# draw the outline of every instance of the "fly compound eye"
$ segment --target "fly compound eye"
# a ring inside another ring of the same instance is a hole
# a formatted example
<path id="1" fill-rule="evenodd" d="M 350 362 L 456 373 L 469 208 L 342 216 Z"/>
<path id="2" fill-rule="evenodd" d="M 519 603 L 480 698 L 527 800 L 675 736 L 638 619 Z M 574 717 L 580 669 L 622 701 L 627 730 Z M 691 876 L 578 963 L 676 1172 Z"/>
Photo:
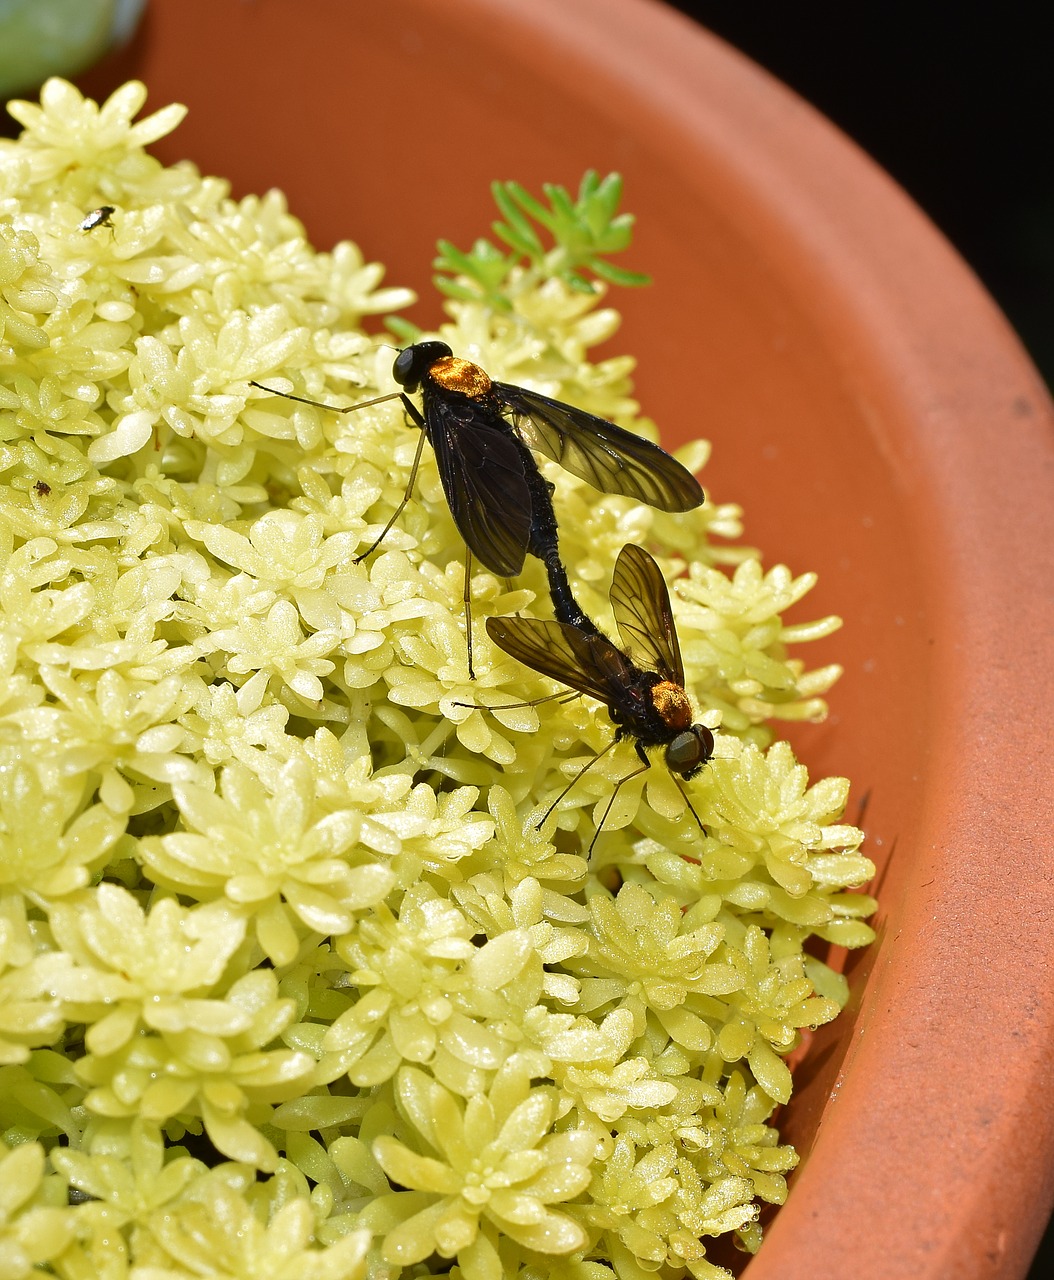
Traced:
<path id="1" fill-rule="evenodd" d="M 411 391 L 416 390 L 431 366 L 439 359 L 450 356 L 452 352 L 447 344 L 437 341 L 430 341 L 412 345 L 400 351 L 393 364 L 393 378 L 400 385 Z"/>
<path id="2" fill-rule="evenodd" d="M 417 347 L 411 346 L 400 351 L 393 364 L 393 378 L 399 385 L 413 389 L 420 383 L 420 376 L 415 376 L 416 354 Z"/>
<path id="3" fill-rule="evenodd" d="M 712 756 L 714 747 L 713 733 L 703 725 L 693 725 L 691 729 L 677 735 L 667 746 L 665 756 L 669 768 L 687 778 L 691 776 L 707 763 Z"/>

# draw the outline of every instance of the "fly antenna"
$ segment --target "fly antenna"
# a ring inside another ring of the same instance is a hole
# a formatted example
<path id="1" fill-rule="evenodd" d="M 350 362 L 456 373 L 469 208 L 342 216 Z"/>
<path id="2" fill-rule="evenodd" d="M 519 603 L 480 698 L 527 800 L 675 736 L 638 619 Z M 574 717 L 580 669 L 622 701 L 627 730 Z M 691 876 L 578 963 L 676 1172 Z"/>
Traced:
<path id="1" fill-rule="evenodd" d="M 346 414 L 367 407 L 388 401 L 399 397 L 402 393 L 397 391 L 359 402 L 350 406 L 340 407 L 330 405 L 308 398 L 277 390 L 254 380 L 249 380 L 249 384 L 270 394 L 330 411 L 339 414 Z"/>
<path id="2" fill-rule="evenodd" d="M 455 701 L 450 705 L 490 712 L 517 709 L 532 708 L 551 701 L 568 702 L 583 696 L 577 692 L 558 691 L 558 692 L 528 701 L 505 704 L 484 705 Z"/>

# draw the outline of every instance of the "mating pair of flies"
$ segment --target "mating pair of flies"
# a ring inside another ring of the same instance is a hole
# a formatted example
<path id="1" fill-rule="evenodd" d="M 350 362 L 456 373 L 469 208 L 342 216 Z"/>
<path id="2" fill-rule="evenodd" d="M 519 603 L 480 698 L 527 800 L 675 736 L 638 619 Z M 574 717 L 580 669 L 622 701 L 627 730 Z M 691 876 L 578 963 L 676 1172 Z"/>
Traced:
<path id="1" fill-rule="evenodd" d="M 667 768 L 684 780 L 696 775 L 713 755 L 712 731 L 693 720 L 667 587 L 655 560 L 640 547 L 627 544 L 617 558 L 609 597 L 623 649 L 607 638 L 577 604 L 559 555 L 557 523 L 552 502 L 553 487 L 540 473 L 531 450 L 542 453 L 603 492 L 630 496 L 664 511 L 683 512 L 702 504 L 704 493 L 694 476 L 660 447 L 583 410 L 520 387 L 492 380 L 480 366 L 455 356 L 445 343 L 427 340 L 399 351 L 392 372 L 401 390 L 334 411 L 346 413 L 398 397 L 421 434 L 404 497 L 379 536 L 356 560 L 365 558 L 381 543 L 410 498 L 426 438 L 432 445 L 451 515 L 466 544 L 465 599 L 469 671 L 472 676 L 470 577 L 472 555 L 497 576 L 512 577 L 521 571 L 528 552 L 542 561 L 547 575 L 556 621 L 502 616 L 487 618 L 487 634 L 498 647 L 527 666 L 605 704 L 617 729 L 612 743 L 586 765 L 547 811 L 545 818 L 584 772 L 626 736 L 633 740 L 642 766 L 618 780 L 604 819 L 622 785 L 650 766 L 646 748 L 664 746 Z M 422 410 L 408 396 L 421 391 Z M 261 390 L 286 395 L 254 382 Z"/>

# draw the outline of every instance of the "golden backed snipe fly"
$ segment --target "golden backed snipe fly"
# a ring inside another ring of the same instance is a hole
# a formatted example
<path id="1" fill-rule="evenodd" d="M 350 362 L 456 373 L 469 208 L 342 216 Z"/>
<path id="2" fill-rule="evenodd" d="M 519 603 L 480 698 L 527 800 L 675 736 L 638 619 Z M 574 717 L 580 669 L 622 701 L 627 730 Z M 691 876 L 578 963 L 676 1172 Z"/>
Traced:
<path id="1" fill-rule="evenodd" d="M 541 476 L 530 450 L 538 451 L 603 492 L 632 497 L 664 511 L 683 512 L 702 504 L 704 492 L 694 476 L 660 447 L 588 412 L 525 388 L 493 380 L 480 366 L 454 355 L 446 343 L 436 340 L 417 343 L 401 350 L 393 363 L 393 377 L 401 390 L 334 411 L 344 413 L 399 397 L 409 418 L 422 432 L 403 498 L 377 538 L 355 561 L 369 555 L 383 540 L 410 499 L 426 438 L 431 443 L 452 517 L 467 546 L 465 590 L 470 675 L 472 671 L 471 624 L 468 612 L 471 556 L 500 577 L 519 575 L 528 551 L 544 562 L 557 618 L 586 630 L 597 630 L 574 600 L 558 551 L 556 520 L 551 501 L 552 486 Z M 421 391 L 421 411 L 408 396 Z M 255 382 L 262 390 L 284 395 Z"/>
<path id="2" fill-rule="evenodd" d="M 651 766 L 646 749 L 663 746 L 665 762 L 698 824 L 703 825 L 679 781 L 693 778 L 713 756 L 714 738 L 710 729 L 693 721 L 691 705 L 684 687 L 683 665 L 666 583 L 655 560 L 641 547 L 628 543 L 617 557 L 609 597 L 623 650 L 596 629 L 589 632 L 562 622 L 516 617 L 490 617 L 485 624 L 490 638 L 498 647 L 527 666 L 605 704 L 616 728 L 614 739 L 571 780 L 542 817 L 542 823 L 587 770 L 624 738 L 632 739 L 642 765 L 618 780 L 589 848 L 595 843 L 621 786 Z"/>

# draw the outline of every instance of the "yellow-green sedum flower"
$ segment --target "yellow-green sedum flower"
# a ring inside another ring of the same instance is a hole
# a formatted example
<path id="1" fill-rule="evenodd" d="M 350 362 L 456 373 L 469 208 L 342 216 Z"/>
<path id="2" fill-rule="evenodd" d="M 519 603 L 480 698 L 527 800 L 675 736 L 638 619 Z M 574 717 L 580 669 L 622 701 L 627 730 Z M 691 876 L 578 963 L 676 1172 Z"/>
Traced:
<path id="1" fill-rule="evenodd" d="M 61 1007 L 49 993 L 48 961 L 41 956 L 26 915 L 26 902 L 17 894 L 0 895 L 0 1066 L 26 1062 L 30 1056 L 30 1048 L 53 1043 L 65 1028 Z"/>
<path id="2" fill-rule="evenodd" d="M 0 1278 L 14 1280 L 40 1273 L 38 1264 L 47 1264 L 61 1252 L 72 1237 L 74 1227 L 70 1215 L 44 1202 L 45 1151 L 39 1143 L 28 1143 L 11 1149 L 0 1139 Z"/>
<path id="3" fill-rule="evenodd" d="M 501 1280 L 496 1235 L 501 1232 L 526 1248 L 545 1254 L 571 1254 L 584 1248 L 588 1236 L 577 1220 L 550 1206 L 573 1199 L 588 1187 L 596 1135 L 587 1129 L 559 1132 L 553 1130 L 560 1111 L 557 1091 L 531 1086 L 529 1075 L 512 1070 L 498 1074 L 491 1092 L 462 1101 L 414 1067 L 401 1070 L 397 1094 L 401 1109 L 422 1152 L 392 1137 L 378 1136 L 373 1145 L 374 1156 L 392 1181 L 410 1189 L 376 1201 L 364 1218 L 368 1222 L 402 1217 L 400 1224 L 387 1232 L 382 1256 L 391 1264 L 411 1265 L 436 1252 L 447 1259 L 456 1256 L 464 1274 L 478 1280 Z M 408 1201 L 413 1215 L 403 1217 L 402 1202 Z"/>
<path id="4" fill-rule="evenodd" d="M 21 759 L 13 747 L 0 747 L 0 892 L 15 892 L 33 902 L 59 898 L 88 884 L 91 869 L 100 870 L 123 831 L 123 824 L 101 803 L 85 808 L 80 781 L 50 761 L 28 754 Z M 15 713 L 26 729 L 33 712 L 25 710 Z"/>
<path id="5" fill-rule="evenodd" d="M 179 1203 L 157 1211 L 149 1222 L 150 1234 L 158 1248 L 144 1251 L 150 1260 L 135 1269 L 135 1280 L 183 1280 L 187 1277 L 209 1277 L 215 1280 L 367 1280 L 365 1257 L 370 1235 L 361 1230 L 320 1249 L 314 1248 L 314 1217 L 308 1200 L 295 1198 L 278 1207 L 268 1222 L 258 1220 L 239 1188 L 214 1175 L 194 1183 Z"/>
<path id="6" fill-rule="evenodd" d="M 336 952 L 349 967 L 347 982 L 366 993 L 334 1021 L 322 1043 L 357 1085 L 373 1085 L 391 1077 L 402 1062 L 431 1062 L 441 1036 L 448 1030 L 456 1032 L 459 1022 L 456 999 L 469 985 L 468 965 L 478 953 L 472 943 L 473 927 L 457 908 L 426 885 L 414 886 L 404 894 L 399 917 L 383 906 L 357 930 L 336 942 Z"/>
<path id="7" fill-rule="evenodd" d="M 100 1125 L 89 1153 L 63 1147 L 53 1150 L 50 1160 L 53 1166 L 84 1199 L 78 1214 L 78 1222 L 90 1221 L 94 1227 L 115 1232 L 129 1224 L 144 1226 L 155 1212 L 163 1209 L 180 1196 L 189 1183 L 206 1172 L 200 1162 L 182 1155 L 165 1163 L 164 1137 L 156 1126 L 137 1118 L 128 1129 L 109 1133 Z"/>
<path id="8" fill-rule="evenodd" d="M 318 815 L 314 814 L 313 775 L 306 760 L 294 758 L 282 768 L 270 789 L 245 766 L 235 762 L 225 767 L 220 795 L 191 785 L 176 788 L 175 797 L 188 831 L 143 843 L 143 857 L 152 875 L 163 882 L 210 897 L 219 891 L 231 902 L 253 911 L 259 942 L 273 963 L 286 964 L 294 959 L 300 942 L 293 919 L 322 935 L 347 933 L 357 913 L 379 903 L 394 884 L 391 870 L 377 862 L 351 867 L 343 856 L 357 840 L 362 816 L 352 809 Z"/>
<path id="9" fill-rule="evenodd" d="M 57 967 L 50 982 L 51 994 L 62 1001 L 69 1020 L 90 1024 L 84 1039 L 88 1052 L 105 1056 L 120 1050 L 139 1029 L 165 1034 L 195 1030 L 206 1035 L 244 1032 L 252 1022 L 246 1013 L 206 995 L 218 984 L 230 958 L 244 937 L 245 921 L 220 904 L 208 904 L 185 910 L 172 898 L 158 899 L 147 915 L 132 894 L 123 888 L 103 882 L 90 897 L 55 906 L 48 916 L 52 933 L 61 951 L 59 959 L 74 962 Z"/>
<path id="10" fill-rule="evenodd" d="M 295 1016 L 292 1001 L 277 998 L 275 975 L 262 969 L 246 974 L 227 989 L 224 999 L 210 997 L 244 935 L 245 921 L 222 904 L 210 903 L 186 911 L 173 899 L 159 899 L 147 916 L 128 891 L 103 882 L 91 899 L 55 908 L 49 920 L 59 951 L 49 980 L 50 993 L 60 1000 L 67 1022 L 85 1022 L 85 1055 L 76 1063 L 79 1076 L 93 1088 L 85 1102 L 97 1115 L 165 1121 L 177 1115 L 186 1121 L 200 1115 L 218 1151 L 272 1168 L 276 1160 L 267 1143 L 244 1118 L 251 1104 L 283 1099 L 313 1072 L 314 1063 L 307 1055 L 284 1049 L 263 1051 Z"/>
<path id="11" fill-rule="evenodd" d="M 0 1277 L 49 1271 L 65 1280 L 328 1280 L 458 1274 L 469 1280 L 630 1280 L 725 1276 L 706 1251 L 716 1234 L 758 1248 L 760 1203 L 782 1204 L 796 1158 L 771 1121 L 793 1085 L 787 1061 L 807 1029 L 833 1019 L 849 992 L 820 945 L 864 946 L 874 902 L 858 891 L 874 872 L 844 814 L 848 783 L 810 779 L 772 723 L 822 717 L 836 666 L 809 671 L 791 649 L 836 629 L 837 619 L 788 625 L 783 618 L 815 581 L 743 547 L 740 508 L 716 502 L 673 516 L 594 489 L 548 462 L 564 560 L 583 606 L 610 632 L 610 568 L 627 540 L 650 546 L 669 580 L 689 691 L 718 743 L 713 761 L 687 786 L 703 832 L 661 764 L 623 786 L 589 855 L 615 786 L 637 761 L 622 743 L 547 808 L 612 736 L 611 719 L 588 697 L 521 705 L 556 689 L 488 643 L 486 615 L 551 613 L 537 560 L 513 582 L 472 574 L 476 680 L 469 679 L 463 608 L 464 552 L 428 448 L 411 498 L 379 548 L 357 564 L 401 504 L 420 435 L 394 401 L 347 416 L 262 391 L 255 381 L 337 407 L 393 390 L 391 341 L 422 336 L 393 313 L 412 300 L 349 242 L 318 254 L 279 192 L 232 201 L 225 183 L 182 164 L 165 169 L 142 149 L 182 118 L 175 106 L 133 123 L 146 89 L 128 84 L 100 108 L 57 79 L 35 104 L 13 104 L 26 133 L 0 147 Z M 496 184 L 500 244 L 441 245 L 437 285 L 448 301 L 438 336 L 496 377 L 532 387 L 657 439 L 633 398 L 630 357 L 589 358 L 619 325 L 606 289 L 641 281 L 610 261 L 630 240 L 617 177 L 586 176 L 577 197 L 551 187 L 543 203 L 514 183 Z M 693 471 L 706 465 L 710 445 L 694 440 L 678 453 Z M 85 216 L 106 204 L 111 218 L 84 230 Z"/>
<path id="12" fill-rule="evenodd" d="M 758 1210 L 751 1200 L 756 1192 L 748 1180 L 724 1175 L 704 1181 L 689 1158 L 673 1142 L 647 1150 L 639 1157 L 635 1142 L 620 1135 L 593 1190 L 593 1207 L 588 1216 L 592 1225 L 602 1231 L 617 1271 L 621 1255 L 628 1255 L 629 1265 L 652 1271 L 663 1265 L 700 1267 L 699 1275 L 720 1274 L 720 1270 L 706 1265 L 704 1237 L 741 1230 L 756 1219 Z"/>

